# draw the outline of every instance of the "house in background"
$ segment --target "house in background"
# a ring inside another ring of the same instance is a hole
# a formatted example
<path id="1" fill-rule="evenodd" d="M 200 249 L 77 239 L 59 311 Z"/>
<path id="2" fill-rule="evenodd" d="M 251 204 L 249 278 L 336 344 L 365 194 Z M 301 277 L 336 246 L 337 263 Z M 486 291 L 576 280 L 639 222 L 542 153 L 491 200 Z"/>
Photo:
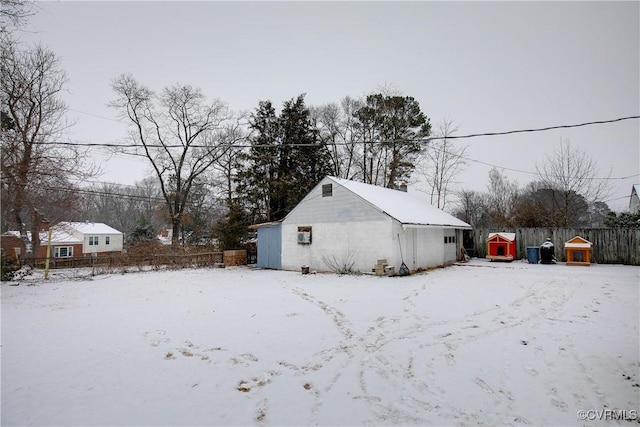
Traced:
<path id="1" fill-rule="evenodd" d="M 303 267 L 319 271 L 335 271 L 337 267 L 350 267 L 350 271 L 371 272 L 380 260 L 384 260 L 398 272 L 403 262 L 411 271 L 446 265 L 457 261 L 462 245 L 462 230 L 471 229 L 470 225 L 429 204 L 426 200 L 406 192 L 328 176 L 323 179 L 284 219 L 281 224 L 274 224 L 258 229 L 258 264 L 262 258 L 261 249 L 267 245 L 271 248 L 269 258 L 280 261 L 280 268 L 287 270 L 299 270 Z M 263 241 L 275 239 L 280 241 Z"/>
<path id="2" fill-rule="evenodd" d="M 635 213 L 640 211 L 640 184 L 637 184 L 633 185 L 629 203 L 629 209 L 630 213 Z"/>
<path id="3" fill-rule="evenodd" d="M 25 248 L 24 243 L 20 236 L 20 233 L 15 231 L 8 231 L 0 235 L 1 258 L 14 261 L 18 263 L 23 257 L 25 252 Z"/>
<path id="4" fill-rule="evenodd" d="M 58 257 L 71 256 L 84 256 L 88 255 L 97 256 L 114 256 L 121 255 L 123 248 L 123 233 L 103 223 L 77 222 L 62 222 L 52 226 L 52 256 Z M 73 242 L 74 249 L 72 254 L 69 254 L 69 250 L 64 250 L 64 238 L 69 242 Z M 54 251 L 53 238 L 56 235 L 60 236 L 56 239 L 55 250 Z M 46 249 L 46 244 L 38 249 Z M 42 241 L 46 243 L 46 236 Z"/>
<path id="5" fill-rule="evenodd" d="M 49 227 L 51 230 L 51 250 L 50 257 L 55 258 L 67 258 L 87 256 L 117 256 L 122 254 L 123 246 L 123 233 L 112 228 L 102 223 L 76 222 L 63 222 L 50 226 L 45 221 L 39 236 L 40 244 L 35 255 L 36 259 L 45 259 L 49 237 Z M 3 257 L 22 259 L 30 248 L 26 247 L 18 231 L 8 231 L 1 236 Z"/>

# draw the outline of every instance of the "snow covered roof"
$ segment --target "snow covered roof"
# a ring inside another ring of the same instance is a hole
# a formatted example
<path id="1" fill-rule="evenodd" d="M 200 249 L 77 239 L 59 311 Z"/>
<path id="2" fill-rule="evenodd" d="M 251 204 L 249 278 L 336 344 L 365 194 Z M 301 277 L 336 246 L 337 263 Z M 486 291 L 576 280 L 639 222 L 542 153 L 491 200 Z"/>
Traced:
<path id="1" fill-rule="evenodd" d="M 407 225 L 423 225 L 462 228 L 471 228 L 471 226 L 463 221 L 431 205 L 424 200 L 411 194 L 406 192 L 339 178 L 329 176 L 327 178 L 357 195 L 372 205 L 401 223 Z"/>
<path id="2" fill-rule="evenodd" d="M 489 233 L 487 240 L 489 240 L 496 236 L 499 236 L 509 241 L 515 241 L 516 235 L 515 233 L 501 232 L 495 232 L 493 233 Z"/>
<path id="3" fill-rule="evenodd" d="M 565 248 L 590 248 L 593 244 L 589 241 L 579 236 L 575 236 L 575 237 L 566 242 L 565 243 Z"/>
<path id="4" fill-rule="evenodd" d="M 56 244 L 59 243 L 83 243 L 82 239 L 79 239 L 75 237 L 69 232 L 67 230 L 61 229 L 55 227 L 51 227 L 51 242 Z M 40 242 L 47 242 L 48 238 L 48 231 L 40 231 Z"/>
<path id="5" fill-rule="evenodd" d="M 51 242 L 55 244 L 63 243 L 67 244 L 76 243 L 82 243 L 82 240 L 75 237 L 67 231 L 59 229 L 52 227 L 51 230 L 52 233 L 51 238 Z M 11 236 L 19 238 L 21 237 L 20 232 L 15 230 L 4 232 L 2 236 Z M 39 237 L 41 242 L 48 242 L 48 231 L 39 231 Z M 30 242 L 31 238 L 31 232 L 27 230 L 27 238 Z"/>
<path id="6" fill-rule="evenodd" d="M 53 227 L 56 228 L 70 230 L 74 230 L 81 233 L 86 234 L 122 234 L 121 232 L 103 223 L 77 222 L 62 222 Z"/>

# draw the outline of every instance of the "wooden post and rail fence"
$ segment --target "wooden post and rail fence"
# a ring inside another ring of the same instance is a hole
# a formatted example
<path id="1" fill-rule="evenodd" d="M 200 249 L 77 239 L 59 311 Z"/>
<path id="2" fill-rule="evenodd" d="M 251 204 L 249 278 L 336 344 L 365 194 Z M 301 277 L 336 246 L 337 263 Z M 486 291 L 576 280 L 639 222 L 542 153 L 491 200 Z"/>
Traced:
<path id="1" fill-rule="evenodd" d="M 193 267 L 203 267 L 219 265 L 224 263 L 224 252 L 205 252 L 201 253 L 179 254 L 161 254 L 138 256 L 125 255 L 109 256 L 102 256 L 96 257 L 92 256 L 53 258 L 49 259 L 49 268 L 53 269 L 66 268 L 100 267 L 109 268 L 144 267 L 154 267 L 158 268 L 163 266 L 179 268 Z M 45 267 L 46 259 L 36 259 L 36 267 L 41 268 Z"/>

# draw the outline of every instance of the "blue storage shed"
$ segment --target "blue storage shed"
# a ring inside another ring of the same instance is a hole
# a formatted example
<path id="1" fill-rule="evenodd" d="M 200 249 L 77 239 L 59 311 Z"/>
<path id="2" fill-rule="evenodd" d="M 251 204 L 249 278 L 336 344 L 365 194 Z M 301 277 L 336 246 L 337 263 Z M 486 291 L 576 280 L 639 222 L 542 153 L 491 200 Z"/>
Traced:
<path id="1" fill-rule="evenodd" d="M 281 222 L 270 222 L 268 223 L 257 224 L 250 227 L 257 230 L 257 267 L 262 268 L 277 269 L 281 269 L 281 253 L 282 245 Z"/>

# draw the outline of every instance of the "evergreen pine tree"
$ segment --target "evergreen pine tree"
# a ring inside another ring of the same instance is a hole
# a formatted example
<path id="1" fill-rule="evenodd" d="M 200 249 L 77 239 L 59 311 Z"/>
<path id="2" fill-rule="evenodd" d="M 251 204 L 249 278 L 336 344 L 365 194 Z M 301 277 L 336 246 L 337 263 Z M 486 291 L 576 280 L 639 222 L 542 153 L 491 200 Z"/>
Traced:
<path id="1" fill-rule="evenodd" d="M 418 156 L 426 147 L 425 139 L 431 134 L 431 127 L 429 119 L 422 113 L 419 104 L 413 97 L 405 96 L 393 96 L 377 94 L 367 96 L 365 105 L 355 112 L 354 116 L 358 122 L 359 128 L 365 140 L 365 145 L 362 163 L 364 182 L 385 186 L 389 188 L 398 188 L 401 182 L 409 179 L 415 167 L 415 162 Z"/>
<path id="2" fill-rule="evenodd" d="M 252 146 L 248 154 L 244 156 L 245 167 L 238 175 L 238 191 L 253 210 L 254 221 L 275 221 L 283 219 L 308 192 L 326 175 L 331 171 L 329 153 L 325 145 L 320 142 L 318 131 L 312 124 L 309 110 L 304 103 L 304 94 L 284 103 L 281 115 L 278 117 L 270 101 L 261 101 L 249 124 L 256 135 L 251 140 Z"/>
<path id="3" fill-rule="evenodd" d="M 280 124 L 282 131 L 282 143 L 286 148 L 281 151 L 283 155 L 281 161 L 281 175 L 286 178 L 283 180 L 286 194 L 285 211 L 282 217 L 292 210 L 319 181 L 331 172 L 330 154 L 327 148 L 320 140 L 318 130 L 313 126 L 309 110 L 304 103 L 304 94 L 285 102 L 280 118 Z"/>
<path id="4" fill-rule="evenodd" d="M 136 221 L 132 231 L 128 237 L 128 243 L 148 242 L 154 240 L 156 237 L 156 231 L 153 226 L 153 225 L 148 217 L 142 214 Z"/>
<path id="5" fill-rule="evenodd" d="M 272 212 L 279 210 L 278 197 L 276 193 L 278 174 L 279 153 L 277 147 L 280 141 L 278 120 L 275 110 L 270 101 L 261 101 L 250 119 L 250 127 L 255 134 L 250 140 L 252 146 L 248 153 L 240 155 L 240 159 L 244 166 L 239 172 L 236 178 L 237 182 L 237 192 L 242 195 L 250 211 L 253 222 L 272 221 Z"/>

